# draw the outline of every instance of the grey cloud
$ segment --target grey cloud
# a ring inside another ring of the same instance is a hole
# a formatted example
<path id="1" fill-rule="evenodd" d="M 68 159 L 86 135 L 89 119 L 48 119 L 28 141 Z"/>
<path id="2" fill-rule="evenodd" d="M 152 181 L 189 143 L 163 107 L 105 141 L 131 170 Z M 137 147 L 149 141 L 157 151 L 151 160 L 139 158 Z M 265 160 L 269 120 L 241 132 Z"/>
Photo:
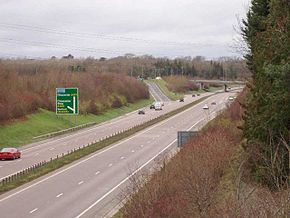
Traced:
<path id="1" fill-rule="evenodd" d="M 15 53 L 20 55 L 48 57 L 54 54 L 60 56 L 71 52 L 76 56 L 96 56 L 94 57 L 119 55 L 129 52 L 139 54 L 165 55 L 171 57 L 192 55 L 190 56 L 200 55 L 211 57 L 226 56 L 233 55 L 229 48 L 235 33 L 233 27 L 237 22 L 235 15 L 239 14 L 243 18 L 245 11 L 244 5 L 249 0 L 138 0 L 60 0 L 9 0 L 0 2 L 0 47 L 2 53 Z M 26 29 L 21 27 L 13 29 L 5 27 L 1 23 L 24 25 L 32 27 L 80 33 L 81 37 L 76 37 L 72 34 L 53 34 L 49 32 L 34 31 L 30 28 Z M 114 40 L 91 36 L 92 34 L 113 36 Z M 1 41 L 4 37 L 18 40 L 16 44 Z M 139 40 L 117 40 L 118 37 L 137 38 Z M 28 42 L 38 42 L 47 43 L 45 47 L 40 43 L 26 43 Z M 169 45 L 165 42 L 177 42 L 173 45 Z M 75 49 L 76 45 L 84 49 Z M 90 47 L 92 51 L 85 51 Z M 147 43 L 148 39 L 154 42 Z M 51 44 L 56 46 L 47 46 Z M 106 50 L 109 52 L 100 52 Z"/>

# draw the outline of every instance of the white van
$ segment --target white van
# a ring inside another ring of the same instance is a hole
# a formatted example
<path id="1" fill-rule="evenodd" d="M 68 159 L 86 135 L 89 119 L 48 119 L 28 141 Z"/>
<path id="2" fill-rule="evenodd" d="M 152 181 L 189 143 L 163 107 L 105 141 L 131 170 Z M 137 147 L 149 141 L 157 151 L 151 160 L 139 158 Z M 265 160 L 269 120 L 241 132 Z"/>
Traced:
<path id="1" fill-rule="evenodd" d="M 156 102 L 154 106 L 155 106 L 155 110 L 162 110 L 162 103 L 160 102 Z"/>

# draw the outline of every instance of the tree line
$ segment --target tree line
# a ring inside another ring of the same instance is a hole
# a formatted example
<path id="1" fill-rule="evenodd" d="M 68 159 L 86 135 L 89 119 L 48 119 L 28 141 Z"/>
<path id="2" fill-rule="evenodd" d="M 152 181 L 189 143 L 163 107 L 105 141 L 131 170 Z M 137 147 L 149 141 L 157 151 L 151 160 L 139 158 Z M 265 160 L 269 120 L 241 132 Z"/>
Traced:
<path id="1" fill-rule="evenodd" d="M 215 60 L 207 60 L 204 56 L 188 57 L 184 57 L 172 59 L 166 58 L 157 58 L 149 55 L 137 56 L 133 54 L 126 54 L 123 56 L 108 58 L 102 57 L 98 59 L 90 57 L 84 59 L 62 58 L 57 60 L 55 56 L 51 60 L 55 62 L 56 64 L 60 62 L 71 63 L 68 67 L 69 70 L 74 71 L 96 70 L 99 72 L 124 73 L 130 76 L 137 77 L 151 78 L 177 75 L 203 78 L 208 79 L 227 79 L 231 80 L 238 79 L 247 79 L 249 76 L 249 72 L 247 69 L 245 61 L 241 58 L 229 57 L 222 57 Z"/>
<path id="2" fill-rule="evenodd" d="M 54 66 L 47 63 L 25 61 L 16 61 L 0 62 L 0 123 L 6 121 L 21 117 L 34 112 L 40 108 L 55 111 L 55 94 L 56 88 L 65 87 L 79 87 L 80 113 L 85 114 L 90 113 L 99 114 L 110 108 L 117 108 L 139 100 L 149 98 L 149 92 L 145 84 L 131 77 L 122 74 L 86 72 L 78 73 L 68 71 L 64 65 Z"/>
<path id="3" fill-rule="evenodd" d="M 277 190 L 289 184 L 289 172 L 290 164 L 289 160 L 290 150 L 289 139 L 290 123 L 290 66 L 289 62 L 290 42 L 289 32 L 290 28 L 290 2 L 287 0 L 252 0 L 251 6 L 247 14 L 247 18 L 243 20 L 242 35 L 247 44 L 249 50 L 245 57 L 249 68 L 252 74 L 252 82 L 248 84 L 249 91 L 245 105 L 246 111 L 243 128 L 244 136 L 246 140 L 245 148 L 249 155 L 253 174 L 258 182 L 268 185 L 272 189 Z"/>
<path id="4" fill-rule="evenodd" d="M 0 89 L 1 93 L 0 98 L 0 120 L 1 122 L 21 117 L 35 111 L 40 107 L 50 110 L 55 110 L 55 88 L 73 86 L 80 87 L 81 103 L 80 109 L 82 113 L 93 113 L 98 114 L 111 107 L 119 107 L 143 98 L 149 98 L 149 92 L 143 83 L 134 80 L 138 77 L 149 78 L 174 76 L 169 81 L 175 80 L 181 84 L 181 80 L 188 89 L 187 81 L 177 76 L 182 76 L 202 78 L 229 79 L 244 79 L 248 77 L 245 62 L 238 58 L 221 58 L 215 61 L 211 60 L 207 60 L 202 56 L 171 59 L 165 58 L 156 58 L 148 55 L 140 56 L 129 54 L 108 59 L 104 58 L 96 59 L 90 57 L 83 59 L 76 59 L 70 54 L 60 59 L 53 57 L 49 60 L 17 59 L 0 59 Z"/>

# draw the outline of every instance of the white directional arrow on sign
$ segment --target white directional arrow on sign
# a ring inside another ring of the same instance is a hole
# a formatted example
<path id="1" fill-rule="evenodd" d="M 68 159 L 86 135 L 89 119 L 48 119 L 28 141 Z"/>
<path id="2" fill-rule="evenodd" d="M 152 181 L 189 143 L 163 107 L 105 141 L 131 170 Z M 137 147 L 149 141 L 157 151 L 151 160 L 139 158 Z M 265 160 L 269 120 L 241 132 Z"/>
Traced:
<path id="1" fill-rule="evenodd" d="M 76 113 L 76 98 L 77 97 L 73 96 L 73 108 L 69 106 L 66 107 L 74 112 L 72 113 Z"/>

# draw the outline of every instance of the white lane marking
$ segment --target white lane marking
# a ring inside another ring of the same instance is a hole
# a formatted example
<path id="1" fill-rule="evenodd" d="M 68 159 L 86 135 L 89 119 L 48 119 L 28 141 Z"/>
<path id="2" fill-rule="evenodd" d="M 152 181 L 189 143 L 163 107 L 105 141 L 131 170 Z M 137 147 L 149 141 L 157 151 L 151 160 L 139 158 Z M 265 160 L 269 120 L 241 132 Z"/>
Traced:
<path id="1" fill-rule="evenodd" d="M 55 197 L 58 198 L 62 196 L 64 194 L 62 193 L 59 194 Z"/>
<path id="2" fill-rule="evenodd" d="M 84 181 L 81 181 L 77 184 L 80 185 L 84 183 Z"/>
<path id="3" fill-rule="evenodd" d="M 166 150 L 174 143 L 178 140 L 176 139 L 173 141 L 158 153 L 150 159 L 140 167 L 134 171 L 134 172 L 130 174 L 118 184 L 110 190 L 100 198 L 91 205 L 76 217 L 76 218 L 80 218 L 82 216 L 88 211 L 96 205 L 106 197 L 119 187 L 128 180 L 134 175 L 147 165 L 158 156 Z"/>
<path id="4" fill-rule="evenodd" d="M 49 150 L 51 151 L 55 149 L 56 148 L 50 148 Z"/>
<path id="5" fill-rule="evenodd" d="M 107 166 L 110 167 L 114 164 L 111 163 Z"/>
<path id="6" fill-rule="evenodd" d="M 100 171 L 98 171 L 94 174 L 96 175 L 100 174 Z"/>
<path id="7" fill-rule="evenodd" d="M 36 208 L 32 210 L 29 212 L 31 214 L 38 210 L 38 208 Z"/>
<path id="8" fill-rule="evenodd" d="M 22 150 L 23 153 L 29 150 L 30 150 L 43 146 L 44 144 L 48 144 L 58 142 L 56 141 L 64 140 L 64 139 L 80 135 L 86 133 L 94 131 L 102 126 L 103 128 L 103 126 L 109 124 L 107 125 L 112 125 L 119 122 L 122 119 L 116 118 L 118 120 L 105 122 L 102 124 L 100 124 L 95 127 L 94 128 L 79 132 L 80 133 L 74 133 L 76 134 L 66 136 L 58 139 L 52 140 L 54 141 L 45 142 L 41 144 L 25 149 Z M 202 97 L 211 97 L 215 95 L 215 93 L 211 94 L 209 94 Z M 136 110 L 134 111 L 133 111 L 124 115 L 125 116 L 131 114 L 136 113 L 137 110 Z M 204 102 L 201 102 L 193 106 L 194 107 Z M 192 107 L 182 112 L 180 113 L 182 113 L 192 108 Z M 176 115 L 172 116 L 175 117 Z M 220 92 L 219 94 L 221 94 Z M 171 119 L 170 117 L 169 119 Z"/>
<path id="9" fill-rule="evenodd" d="M 151 95 L 154 99 L 155 103 L 157 100 L 154 95 L 153 95 L 151 90 L 149 91 Z"/>
<path id="10" fill-rule="evenodd" d="M 145 146 L 143 144 L 139 146 L 142 148 Z"/>
<path id="11" fill-rule="evenodd" d="M 163 149 L 150 159 L 140 167 L 137 169 L 132 173 L 124 179 L 118 184 L 110 190 L 100 198 L 91 205 L 76 217 L 76 218 L 80 218 L 82 216 L 87 212 L 101 201 L 115 190 L 128 180 L 143 168 L 147 165 L 158 156 L 166 150 L 173 144 L 178 140 L 176 139 L 175 139 Z M 186 130 L 188 131 L 190 130 L 196 125 L 204 119 L 201 119 L 195 123 L 190 127 Z"/>
<path id="12" fill-rule="evenodd" d="M 163 124 L 163 123 L 167 122 L 172 119 L 183 114 L 199 105 L 204 103 L 203 101 L 187 109 L 182 112 L 175 115 L 150 127 L 149 128 L 144 130 L 145 131 L 141 131 L 133 136 L 126 139 L 116 144 L 93 155 L 74 164 L 47 177 L 35 183 L 20 190 L 1 199 L 0 198 L 0 202 L 4 201 L 27 190 L 33 187 L 50 179 L 55 177 L 60 174 L 65 172 L 79 165 L 88 161 L 93 158 L 102 154 L 132 139 L 151 130 L 152 129 Z M 7 176 L 0 178 L 0 180 L 1 180 Z"/>
<path id="13" fill-rule="evenodd" d="M 120 157 L 121 160 L 125 158 L 123 155 L 122 157 Z"/>
<path id="14" fill-rule="evenodd" d="M 52 140 L 54 141 L 45 142 L 41 144 L 25 149 L 22 150 L 23 153 L 30 150 L 35 149 L 44 145 L 47 144 L 49 145 L 50 144 L 63 140 L 67 138 L 74 137 L 83 134 L 96 131 L 99 128 L 103 128 L 105 124 L 109 126 L 105 128 L 107 129 L 111 129 L 110 125 L 111 126 L 116 124 L 116 123 L 124 121 L 123 119 L 122 121 L 123 116 L 120 117 L 116 118 L 116 120 L 110 120 L 97 125 L 91 129 L 85 130 L 78 133 L 72 134 L 74 135 L 69 135 L 58 139 Z M 124 115 L 124 117 L 129 115 L 132 114 L 136 113 L 139 110 L 134 110 L 136 111 L 133 111 Z M 103 132 L 105 131 L 100 131 Z"/>
<path id="15" fill-rule="evenodd" d="M 133 150 L 130 152 L 134 153 L 136 151 Z"/>

